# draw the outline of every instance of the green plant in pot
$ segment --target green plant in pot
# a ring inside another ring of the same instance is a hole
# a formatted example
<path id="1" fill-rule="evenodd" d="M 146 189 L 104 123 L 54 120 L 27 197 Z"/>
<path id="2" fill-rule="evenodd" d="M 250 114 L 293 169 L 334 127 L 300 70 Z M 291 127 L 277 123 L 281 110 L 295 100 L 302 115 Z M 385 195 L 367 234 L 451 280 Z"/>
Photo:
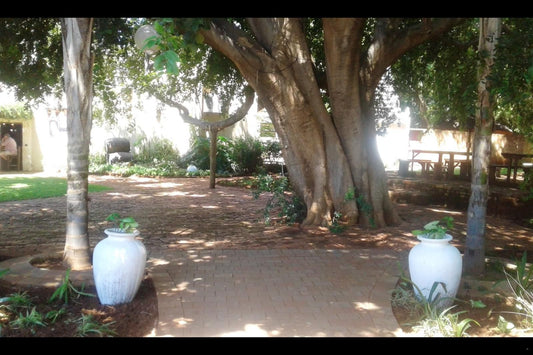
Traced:
<path id="1" fill-rule="evenodd" d="M 134 233 L 139 225 L 133 217 L 122 217 L 117 213 L 111 213 L 106 219 L 106 221 L 113 222 L 116 230 L 117 228 L 119 232 L 132 233 Z"/>
<path id="2" fill-rule="evenodd" d="M 448 231 L 453 227 L 453 218 L 449 216 L 445 216 L 440 220 L 435 220 L 430 222 L 425 225 L 423 230 L 413 230 L 412 234 L 416 236 L 422 236 L 429 239 L 445 239 Z"/>
<path id="3" fill-rule="evenodd" d="M 435 295 L 441 299 L 437 306 L 440 308 L 448 307 L 453 303 L 459 287 L 462 273 L 462 256 L 457 248 L 448 243 L 454 238 L 448 232 L 453 226 L 453 218 L 448 216 L 440 220 L 432 221 L 426 224 L 423 229 L 411 231 L 420 242 L 410 250 L 408 258 L 411 281 L 417 286 L 415 289 L 415 296 L 420 299 L 428 299 L 436 282 L 439 287 L 437 290 L 433 290 Z"/>
<path id="4" fill-rule="evenodd" d="M 136 294 L 145 275 L 146 256 L 147 256 L 146 250 L 142 242 L 136 238 L 140 233 L 138 229 L 138 224 L 133 217 L 122 217 L 117 213 L 113 213 L 107 217 L 106 221 L 114 223 L 115 228 L 108 228 L 104 231 L 107 236 L 96 245 L 93 252 L 93 275 L 98 297 L 102 305 L 115 305 L 132 301 Z"/>

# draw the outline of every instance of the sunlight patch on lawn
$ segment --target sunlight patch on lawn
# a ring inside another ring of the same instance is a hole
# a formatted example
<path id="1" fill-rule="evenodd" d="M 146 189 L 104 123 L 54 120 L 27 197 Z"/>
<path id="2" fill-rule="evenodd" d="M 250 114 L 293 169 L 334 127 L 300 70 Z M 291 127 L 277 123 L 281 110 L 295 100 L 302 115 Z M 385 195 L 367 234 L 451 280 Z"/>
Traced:
<path id="1" fill-rule="evenodd" d="M 67 192 L 67 179 L 59 177 L 48 177 L 22 176 L 2 176 L 0 179 L 0 202 L 17 201 L 23 200 L 65 196 Z M 89 192 L 97 192 L 111 189 L 111 188 L 99 185 L 89 184 L 88 189 Z"/>
<path id="2" fill-rule="evenodd" d="M 11 185 L 10 184 L 9 188 L 19 189 L 20 188 L 26 188 L 30 186 L 29 184 L 21 183 L 16 183 Z"/>

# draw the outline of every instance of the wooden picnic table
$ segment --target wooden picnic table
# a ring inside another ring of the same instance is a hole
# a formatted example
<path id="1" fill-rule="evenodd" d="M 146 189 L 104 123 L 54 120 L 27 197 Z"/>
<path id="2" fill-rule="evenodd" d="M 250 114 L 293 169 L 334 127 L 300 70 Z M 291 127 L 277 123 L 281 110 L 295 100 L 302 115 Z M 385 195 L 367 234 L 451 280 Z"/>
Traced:
<path id="1" fill-rule="evenodd" d="M 423 171 L 428 171 L 432 167 L 435 174 L 435 178 L 441 178 L 442 170 L 444 166 L 443 161 L 445 160 L 445 156 L 447 156 L 446 162 L 448 167 L 446 174 L 446 177 L 451 179 L 454 175 L 454 169 L 456 165 L 457 160 L 456 159 L 457 156 L 465 156 L 467 161 L 469 161 L 471 156 L 471 152 L 461 151 L 430 150 L 418 149 L 412 149 L 411 152 L 412 153 L 411 160 L 411 170 L 413 170 L 414 163 L 419 163 L 423 166 Z M 434 159 L 429 160 L 425 159 L 416 159 L 421 154 L 429 154 L 438 156 Z"/>
<path id="2" fill-rule="evenodd" d="M 513 181 L 516 181 L 517 172 L 518 168 L 524 168 L 520 165 L 520 161 L 525 158 L 533 158 L 533 154 L 516 153 L 502 152 L 501 155 L 506 159 L 507 175 L 507 183 L 511 182 L 511 172 L 513 176 Z"/>

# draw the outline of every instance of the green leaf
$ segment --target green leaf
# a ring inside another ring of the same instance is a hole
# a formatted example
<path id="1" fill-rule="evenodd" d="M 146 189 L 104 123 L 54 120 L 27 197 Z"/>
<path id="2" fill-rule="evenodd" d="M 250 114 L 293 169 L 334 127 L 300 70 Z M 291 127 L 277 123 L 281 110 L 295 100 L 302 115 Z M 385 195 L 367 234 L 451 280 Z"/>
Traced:
<path id="1" fill-rule="evenodd" d="M 157 71 L 161 71 L 165 69 L 165 63 L 166 65 L 165 57 L 161 54 L 154 58 L 154 69 Z"/>
<path id="2" fill-rule="evenodd" d="M 204 36 L 200 33 L 196 33 L 195 40 L 197 44 L 203 44 L 204 42 Z"/>
<path id="3" fill-rule="evenodd" d="M 10 269 L 1 269 L 0 272 L 0 278 L 4 276 L 6 274 L 10 272 Z"/>
<path id="4" fill-rule="evenodd" d="M 178 74 L 178 69 L 177 64 L 179 61 L 179 56 L 172 50 L 168 50 L 162 53 L 162 57 L 164 58 L 164 62 L 166 70 L 167 73 L 174 74 Z"/>
<path id="5" fill-rule="evenodd" d="M 439 223 L 439 221 L 434 221 L 427 223 L 424 227 L 424 229 L 429 230 L 437 228 L 437 227 Z"/>
<path id="6" fill-rule="evenodd" d="M 106 221 L 108 221 L 112 222 L 117 221 L 120 217 L 118 213 L 113 213 L 109 215 L 106 219 Z"/>
<path id="7" fill-rule="evenodd" d="M 474 308 L 485 308 L 486 306 L 482 301 L 478 300 L 479 301 L 471 300 L 470 301 L 471 307 Z"/>
<path id="8" fill-rule="evenodd" d="M 525 79 L 527 84 L 533 83 L 533 66 L 530 66 L 525 75 Z"/>

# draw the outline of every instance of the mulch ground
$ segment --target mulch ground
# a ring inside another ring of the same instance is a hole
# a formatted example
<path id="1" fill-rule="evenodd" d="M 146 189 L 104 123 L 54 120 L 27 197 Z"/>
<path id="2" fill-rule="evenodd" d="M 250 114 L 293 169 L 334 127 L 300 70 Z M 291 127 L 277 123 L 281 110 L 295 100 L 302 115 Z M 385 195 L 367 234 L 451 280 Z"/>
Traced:
<path id="1" fill-rule="evenodd" d="M 110 213 L 117 212 L 124 216 L 133 216 L 139 223 L 142 238 L 148 252 L 159 248 L 184 250 L 204 248 L 215 249 L 319 248 L 328 249 L 383 247 L 406 251 L 418 242 L 410 231 L 421 228 L 427 222 L 449 215 L 454 218 L 455 225 L 451 233 L 454 237 L 453 243 L 463 252 L 466 238 L 466 211 L 451 209 L 436 205 L 396 204 L 403 223 L 398 226 L 375 229 L 351 227 L 339 234 L 332 233 L 328 228 L 301 229 L 296 225 L 291 226 L 276 224 L 264 225 L 264 210 L 268 196 L 263 194 L 256 200 L 251 191 L 245 188 L 219 185 L 214 189 L 210 189 L 208 178 L 157 178 L 98 176 L 89 176 L 90 183 L 110 186 L 111 190 L 90 194 L 89 209 L 89 238 L 91 249 L 105 236 L 104 229 L 111 226 L 105 219 Z M 37 200 L 6 202 L 0 204 L 0 257 L 14 257 L 60 251 L 64 248 L 65 235 L 66 197 Z M 533 256 L 533 231 L 512 218 L 488 215 L 487 220 L 486 245 L 487 254 L 498 256 L 516 256 L 527 250 Z"/>

